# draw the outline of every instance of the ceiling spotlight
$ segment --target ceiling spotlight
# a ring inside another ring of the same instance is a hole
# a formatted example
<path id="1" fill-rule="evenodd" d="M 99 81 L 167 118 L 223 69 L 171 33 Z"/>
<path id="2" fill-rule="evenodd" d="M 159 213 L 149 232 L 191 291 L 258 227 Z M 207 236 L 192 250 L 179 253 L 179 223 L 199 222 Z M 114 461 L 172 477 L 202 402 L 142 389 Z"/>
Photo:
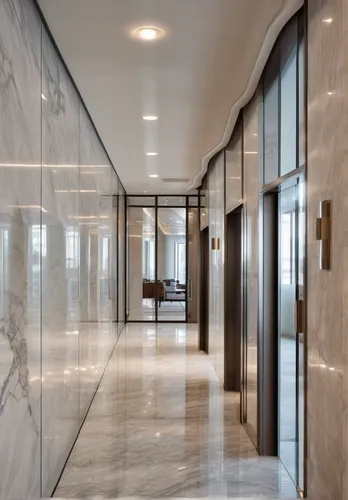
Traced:
<path id="1" fill-rule="evenodd" d="M 149 174 L 149 177 L 153 178 L 157 178 L 160 176 L 157 174 Z"/>
<path id="2" fill-rule="evenodd" d="M 156 152 L 147 152 L 146 155 L 149 156 L 156 156 L 159 154 Z"/>
<path id="3" fill-rule="evenodd" d="M 133 37 L 147 41 L 152 41 L 163 37 L 164 35 L 164 31 L 158 28 L 150 26 L 145 26 L 147 27 L 140 27 L 136 29 L 132 32 Z"/>
<path id="4" fill-rule="evenodd" d="M 331 24 L 333 20 L 332 18 L 325 18 L 327 19 L 323 19 L 323 22 L 327 24 Z"/>
<path id="5" fill-rule="evenodd" d="M 158 120 L 158 117 L 153 115 L 146 115 L 142 117 L 144 119 L 142 120 L 150 121 L 154 121 Z"/>

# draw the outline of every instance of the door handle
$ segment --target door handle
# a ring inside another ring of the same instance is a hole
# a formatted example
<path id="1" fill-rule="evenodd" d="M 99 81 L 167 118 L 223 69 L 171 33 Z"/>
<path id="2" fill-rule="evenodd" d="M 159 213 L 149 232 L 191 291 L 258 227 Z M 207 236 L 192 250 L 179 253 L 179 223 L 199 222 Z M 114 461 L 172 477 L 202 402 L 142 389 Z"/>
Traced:
<path id="1" fill-rule="evenodd" d="M 192 300 L 192 279 L 189 278 L 188 281 L 188 299 L 191 300 Z"/>
<path id="2" fill-rule="evenodd" d="M 304 305 L 304 301 L 302 300 L 296 300 L 295 309 L 295 322 L 296 334 L 303 334 L 305 330 L 305 318 Z"/>

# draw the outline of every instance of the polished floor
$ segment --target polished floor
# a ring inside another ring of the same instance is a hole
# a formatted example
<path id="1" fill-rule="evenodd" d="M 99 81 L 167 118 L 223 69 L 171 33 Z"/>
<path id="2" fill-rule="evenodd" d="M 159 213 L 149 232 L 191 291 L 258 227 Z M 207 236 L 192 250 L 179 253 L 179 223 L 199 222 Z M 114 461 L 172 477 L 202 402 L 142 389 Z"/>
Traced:
<path id="1" fill-rule="evenodd" d="M 237 394 L 224 392 L 207 356 L 197 351 L 197 326 L 175 325 L 128 324 L 120 338 L 91 408 L 55 493 L 56 497 L 67 498 L 104 497 L 108 498 L 131 497 L 164 498 L 170 497 L 193 498 L 217 497 L 221 498 L 290 499 L 296 497 L 296 490 L 287 472 L 277 459 L 258 456 L 244 429 L 239 423 L 239 407 Z"/>
<path id="2" fill-rule="evenodd" d="M 186 315 L 185 311 L 186 309 L 186 303 L 177 301 L 172 302 L 168 301 L 163 301 L 158 307 L 158 321 L 171 321 L 178 322 L 185 321 Z M 156 305 L 154 299 L 143 299 L 141 306 L 141 308 L 132 307 L 129 319 L 129 321 L 156 321 Z"/>

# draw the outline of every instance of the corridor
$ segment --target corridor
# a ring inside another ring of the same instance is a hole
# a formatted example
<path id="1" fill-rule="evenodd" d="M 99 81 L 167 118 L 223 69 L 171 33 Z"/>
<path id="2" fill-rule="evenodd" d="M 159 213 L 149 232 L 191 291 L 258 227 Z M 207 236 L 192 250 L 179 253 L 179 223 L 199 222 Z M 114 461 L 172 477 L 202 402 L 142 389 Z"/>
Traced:
<path id="1" fill-rule="evenodd" d="M 61 498 L 74 498 L 91 496 L 114 497 L 176 497 L 199 498 L 217 496 L 224 498 L 292 499 L 296 497 L 296 490 L 284 467 L 276 458 L 260 458 L 239 421 L 239 395 L 223 392 L 217 376 L 207 356 L 197 351 L 197 325 L 183 325 L 127 324 L 113 353 L 100 386 L 54 495 Z"/>

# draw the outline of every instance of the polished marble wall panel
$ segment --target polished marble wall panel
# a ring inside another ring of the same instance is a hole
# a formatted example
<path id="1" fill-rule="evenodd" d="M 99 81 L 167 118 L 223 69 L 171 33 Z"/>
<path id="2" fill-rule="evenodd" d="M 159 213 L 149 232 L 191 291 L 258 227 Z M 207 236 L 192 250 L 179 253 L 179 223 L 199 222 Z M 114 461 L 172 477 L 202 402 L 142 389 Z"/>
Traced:
<path id="1" fill-rule="evenodd" d="M 55 485 L 78 430 L 78 370 L 78 338 L 79 322 L 78 313 L 79 309 L 78 298 L 74 292 L 74 280 L 78 271 L 78 260 L 76 244 L 78 231 L 77 221 L 79 197 L 78 182 L 79 175 L 78 168 L 78 113 L 79 103 L 77 94 L 59 58 L 47 33 L 43 29 L 42 36 L 42 197 L 42 246 L 46 249 L 41 258 L 42 266 L 42 412 L 42 469 L 43 495 L 49 495 Z"/>
<path id="2" fill-rule="evenodd" d="M 92 124 L 84 108 L 80 105 L 79 112 L 80 176 L 79 226 L 81 235 L 80 248 L 80 275 L 81 285 L 80 314 L 81 328 L 79 338 L 80 365 L 79 390 L 79 412 L 80 422 L 84 418 L 99 381 L 112 347 L 111 334 L 111 321 L 112 311 L 110 297 L 110 285 L 111 262 L 113 258 L 111 254 L 111 221 L 113 197 L 111 180 L 115 174 L 103 149 L 96 135 Z"/>
<path id="3" fill-rule="evenodd" d="M 118 236 L 119 226 L 125 227 L 124 210 L 118 218 L 119 181 L 81 100 L 42 23 L 32 0 L 0 0 L 0 311 L 0 448 L 7 451 L 0 453 L 0 500 L 38 499 L 41 493 L 50 497 L 117 339 L 118 300 L 126 300 L 118 294 L 116 258 L 121 255 L 119 263 L 124 268 L 125 249 L 117 248 L 126 242 Z"/>
<path id="4" fill-rule="evenodd" d="M 257 92 L 244 111 L 243 132 L 244 136 L 243 141 L 243 186 L 244 220 L 244 237 L 245 255 L 244 276 L 246 293 L 244 305 L 246 309 L 245 319 L 246 359 L 246 400 L 247 412 L 246 419 L 256 438 L 258 428 L 257 407 L 257 375 L 258 353 L 258 309 L 259 287 L 259 194 L 260 190 L 259 167 L 259 148 L 258 144 L 261 98 Z"/>
<path id="5" fill-rule="evenodd" d="M 224 243 L 225 199 L 224 189 L 225 169 L 225 155 L 223 150 L 214 160 L 208 178 L 208 191 L 207 196 L 208 205 L 210 253 L 209 262 L 209 352 L 214 366 L 222 382 L 224 381 Z M 212 251 L 211 242 L 213 238 L 219 241 L 218 249 Z"/>
<path id="6" fill-rule="evenodd" d="M 308 494 L 310 499 L 348 499 L 348 487 L 347 460 L 348 456 L 347 435 L 347 391 L 348 387 L 347 368 L 347 285 L 348 281 L 347 268 L 347 197 L 348 187 L 347 154 L 347 118 L 348 114 L 347 71 L 347 32 L 348 22 L 347 3 L 341 0 L 308 0 L 308 166 L 307 175 L 308 217 L 307 221 L 308 249 L 308 323 L 307 328 L 308 346 L 307 428 L 308 456 L 307 460 Z M 331 270 L 319 270 L 319 247 L 315 237 L 315 223 L 319 213 L 319 202 L 331 198 L 332 222 Z"/>
<path id="7" fill-rule="evenodd" d="M 0 340 L 0 500 L 17 500 L 29 497 L 38 499 L 40 492 L 40 439 L 41 423 L 40 400 L 41 387 L 40 344 L 40 301 L 41 295 L 39 273 L 41 194 L 41 116 L 40 77 L 41 55 L 40 51 L 41 29 L 39 16 L 31 3 L 18 0 L 1 0 L 0 6 L 0 211 Z"/>

